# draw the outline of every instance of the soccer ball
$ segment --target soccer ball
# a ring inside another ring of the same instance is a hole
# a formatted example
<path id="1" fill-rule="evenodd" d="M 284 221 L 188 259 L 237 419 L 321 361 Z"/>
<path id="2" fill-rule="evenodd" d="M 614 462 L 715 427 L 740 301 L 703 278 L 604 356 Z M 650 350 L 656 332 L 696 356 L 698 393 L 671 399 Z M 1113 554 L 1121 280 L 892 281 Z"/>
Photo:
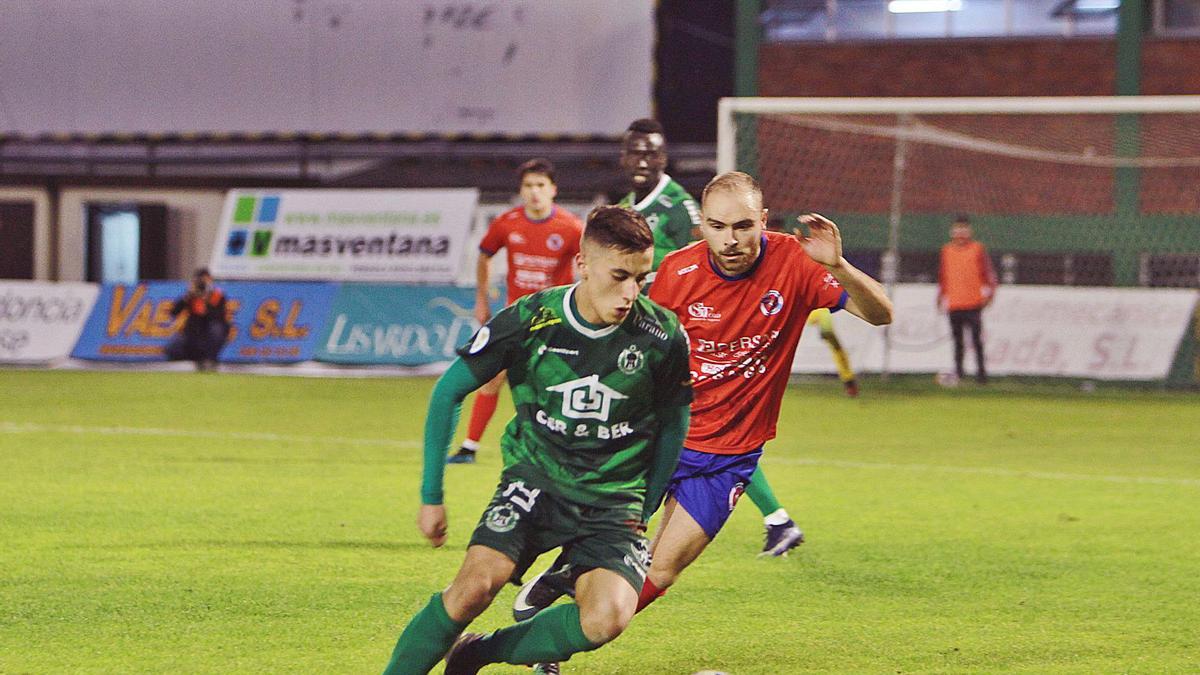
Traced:
<path id="1" fill-rule="evenodd" d="M 956 387 L 959 383 L 959 379 L 956 373 L 952 372 L 939 372 L 934 377 L 935 383 L 943 387 Z"/>

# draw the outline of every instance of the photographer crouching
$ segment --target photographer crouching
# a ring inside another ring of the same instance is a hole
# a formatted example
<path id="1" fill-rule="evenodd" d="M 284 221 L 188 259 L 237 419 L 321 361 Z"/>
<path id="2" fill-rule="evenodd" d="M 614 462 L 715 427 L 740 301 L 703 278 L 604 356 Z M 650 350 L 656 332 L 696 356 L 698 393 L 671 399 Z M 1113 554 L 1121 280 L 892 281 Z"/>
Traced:
<path id="1" fill-rule="evenodd" d="M 188 291 L 175 302 L 171 310 L 173 318 L 186 311 L 187 315 L 183 328 L 179 330 L 164 349 L 167 360 L 190 360 L 195 362 L 198 371 L 207 371 L 215 369 L 218 356 L 229 334 L 229 324 L 224 293 L 213 285 L 213 277 L 205 267 L 194 272 Z"/>

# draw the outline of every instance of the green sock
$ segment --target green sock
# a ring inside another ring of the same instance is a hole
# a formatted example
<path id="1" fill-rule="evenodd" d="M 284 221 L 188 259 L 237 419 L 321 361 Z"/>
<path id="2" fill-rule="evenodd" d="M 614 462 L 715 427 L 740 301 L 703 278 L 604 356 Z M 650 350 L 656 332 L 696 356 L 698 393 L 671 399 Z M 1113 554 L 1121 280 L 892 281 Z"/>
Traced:
<path id="1" fill-rule="evenodd" d="M 413 617 L 398 640 L 388 664 L 383 675 L 426 675 L 443 657 L 465 626 L 454 622 L 446 612 L 441 593 L 434 593 L 427 605 Z"/>
<path id="2" fill-rule="evenodd" d="M 745 493 L 765 517 L 782 508 L 771 488 L 760 465 L 756 469 L 745 489 Z"/>
<path id="3" fill-rule="evenodd" d="M 541 612 L 533 618 L 499 630 L 483 638 L 474 645 L 472 651 L 485 663 L 532 664 L 536 663 L 565 661 L 576 653 L 595 649 L 600 646 L 589 641 L 582 631 L 578 606 L 572 603 L 551 608 Z"/>

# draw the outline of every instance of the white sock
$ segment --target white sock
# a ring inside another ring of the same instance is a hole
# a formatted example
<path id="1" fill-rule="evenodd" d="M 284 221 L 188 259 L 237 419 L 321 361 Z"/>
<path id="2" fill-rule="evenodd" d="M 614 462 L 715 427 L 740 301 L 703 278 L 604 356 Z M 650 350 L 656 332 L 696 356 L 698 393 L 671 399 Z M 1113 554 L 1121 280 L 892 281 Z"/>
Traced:
<path id="1" fill-rule="evenodd" d="M 461 445 L 462 448 L 468 450 L 473 451 L 477 451 L 479 447 L 479 441 L 476 441 L 468 439 L 464 439 Z"/>
<path id="2" fill-rule="evenodd" d="M 787 523 L 791 519 L 785 509 L 781 507 L 772 513 L 764 517 L 764 522 L 768 525 L 782 525 Z"/>

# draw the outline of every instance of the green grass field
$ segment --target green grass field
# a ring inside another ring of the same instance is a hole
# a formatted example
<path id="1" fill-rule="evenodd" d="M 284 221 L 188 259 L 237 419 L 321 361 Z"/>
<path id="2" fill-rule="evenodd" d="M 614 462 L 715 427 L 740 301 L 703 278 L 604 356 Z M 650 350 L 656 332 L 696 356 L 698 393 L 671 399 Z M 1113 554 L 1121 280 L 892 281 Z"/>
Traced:
<path id="1" fill-rule="evenodd" d="M 1195 394 L 1149 393 L 1107 388 L 1085 395 L 1063 385 L 969 387 L 945 392 L 912 380 L 883 385 L 868 379 L 860 400 L 846 400 L 833 380 L 794 386 L 786 397 L 779 434 L 763 460 L 777 493 L 807 532 L 810 541 L 789 559 L 758 559 L 762 520 L 746 499 L 723 533 L 674 588 L 614 643 L 565 664 L 569 673 L 682 674 L 710 668 L 735 674 L 968 672 L 1175 673 L 1200 671 L 1200 402 Z M 455 572 L 467 537 L 496 483 L 498 422 L 492 425 L 481 464 L 447 468 L 451 543 L 438 551 L 428 547 L 415 528 L 420 432 L 431 379 L 322 379 L 132 372 L 0 372 L 0 673 L 373 673 L 381 670 L 403 625 Z M 509 586 L 475 626 L 487 630 L 505 625 L 515 589 Z M 523 667 L 492 666 L 487 673 L 528 673 Z"/>

